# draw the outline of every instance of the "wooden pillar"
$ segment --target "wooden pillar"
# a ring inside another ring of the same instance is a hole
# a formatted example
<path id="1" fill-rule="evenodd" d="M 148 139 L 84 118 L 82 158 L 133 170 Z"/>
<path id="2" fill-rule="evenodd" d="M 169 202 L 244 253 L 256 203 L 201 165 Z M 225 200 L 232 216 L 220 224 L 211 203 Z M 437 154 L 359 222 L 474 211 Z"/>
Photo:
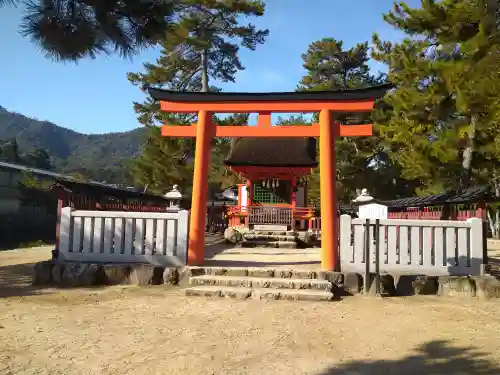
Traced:
<path id="1" fill-rule="evenodd" d="M 297 183 L 297 179 L 295 176 L 291 178 L 291 203 L 293 208 L 296 208 L 296 191 L 295 191 Z"/>
<path id="2" fill-rule="evenodd" d="M 58 189 L 58 199 L 57 208 L 56 229 L 56 250 L 59 250 L 60 232 L 60 227 L 62 208 L 67 204 L 66 199 L 66 193 L 60 186 Z"/>
<path id="3" fill-rule="evenodd" d="M 323 109 L 320 113 L 319 121 L 320 125 L 320 177 L 321 199 L 321 236 L 322 240 L 321 251 L 321 267 L 325 270 L 335 270 L 338 266 L 337 231 L 336 198 L 336 177 L 335 154 L 335 145 L 336 125 L 333 120 L 331 111 Z"/>
<path id="4" fill-rule="evenodd" d="M 247 179 L 246 183 L 247 189 L 247 197 L 248 195 L 247 201 L 247 205 L 250 206 L 253 204 L 253 195 L 254 193 L 253 184 L 252 180 L 248 179 Z"/>
<path id="5" fill-rule="evenodd" d="M 198 114 L 198 122 L 196 130 L 196 144 L 194 166 L 191 212 L 189 237 L 188 260 L 188 265 L 199 265 L 203 264 L 204 260 L 205 232 L 207 199 L 208 188 L 207 187 L 210 152 L 211 141 L 213 134 L 212 113 L 201 109 Z"/>

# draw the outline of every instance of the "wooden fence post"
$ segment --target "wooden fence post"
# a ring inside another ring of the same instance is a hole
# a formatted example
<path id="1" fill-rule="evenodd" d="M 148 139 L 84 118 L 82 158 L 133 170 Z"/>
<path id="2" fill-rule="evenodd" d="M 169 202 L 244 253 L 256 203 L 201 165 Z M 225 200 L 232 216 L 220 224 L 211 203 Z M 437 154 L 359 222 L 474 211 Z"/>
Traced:
<path id="1" fill-rule="evenodd" d="M 189 235 L 190 213 L 188 210 L 182 210 L 178 212 L 177 244 L 176 255 L 181 259 L 185 260 L 186 265 L 188 261 L 188 253 Z"/>
<path id="2" fill-rule="evenodd" d="M 470 265 L 474 271 L 474 275 L 484 275 L 485 264 L 487 261 L 487 254 L 485 258 L 486 253 L 484 237 L 486 235 L 483 231 L 483 220 L 478 218 L 471 218 L 466 221 L 470 223 L 471 230 L 470 241 L 470 257 L 471 263 Z"/>
<path id="3" fill-rule="evenodd" d="M 350 215 L 340 215 L 339 246 L 339 251 L 340 271 L 342 271 L 342 259 L 351 259 L 353 250 L 351 247 L 352 227 L 352 219 Z"/>
<path id="4" fill-rule="evenodd" d="M 71 213 L 73 209 L 70 207 L 62 207 L 61 212 L 59 230 L 59 246 L 58 250 L 63 253 L 69 252 L 71 236 Z"/>

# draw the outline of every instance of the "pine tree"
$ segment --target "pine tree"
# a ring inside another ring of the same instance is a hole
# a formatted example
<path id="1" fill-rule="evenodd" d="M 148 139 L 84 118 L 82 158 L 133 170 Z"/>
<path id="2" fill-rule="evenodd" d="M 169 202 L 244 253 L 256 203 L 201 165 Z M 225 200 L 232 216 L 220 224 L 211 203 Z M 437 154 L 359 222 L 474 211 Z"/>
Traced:
<path id="1" fill-rule="evenodd" d="M 337 189 L 339 201 L 347 203 L 355 197 L 357 188 L 370 188 L 371 192 L 378 198 L 391 198 L 398 193 L 404 196 L 408 191 L 408 187 L 394 182 L 399 182 L 398 172 L 387 157 L 384 146 L 375 129 L 375 136 L 355 138 L 348 137 L 336 139 Z M 307 74 L 299 83 L 298 90 L 336 90 L 357 89 L 379 84 L 385 82 L 385 77 L 381 74 L 377 76 L 372 75 L 368 67 L 369 53 L 368 43 L 360 43 L 349 49 L 343 48 L 343 42 L 332 38 L 326 38 L 310 44 L 306 53 L 302 57 Z M 366 114 L 354 113 L 335 114 L 338 121 L 344 124 L 358 124 L 370 122 L 370 116 Z M 319 167 L 308 178 L 309 195 L 315 203 L 319 203 Z M 316 114 L 313 120 L 317 121 Z M 384 180 L 388 183 L 380 183 Z"/>
<path id="2" fill-rule="evenodd" d="M 234 37 L 243 37 L 245 47 L 252 47 L 256 44 L 255 36 L 263 38 L 265 34 L 257 35 L 255 28 L 242 27 L 236 19 L 236 16 L 261 15 L 264 8 L 260 1 L 204 0 L 111 0 L 103 1 L 81 0 L 33 0 L 29 1 L 17 0 L 0 0 L 0 7 L 11 5 L 24 7 L 24 15 L 21 21 L 21 33 L 40 46 L 47 56 L 59 60 L 75 61 L 87 57 L 95 58 L 99 54 L 117 52 L 123 57 L 129 57 L 142 48 L 151 46 L 169 37 L 175 44 L 186 36 L 196 39 L 199 46 L 220 43 L 222 48 L 227 48 L 227 53 L 237 55 L 234 45 L 221 38 L 220 29 L 224 28 L 229 31 L 225 36 L 230 39 Z M 202 35 L 194 35 L 197 28 L 208 32 Z M 185 36 L 186 29 L 191 34 Z"/>
<path id="3" fill-rule="evenodd" d="M 178 12 L 178 17 L 168 36 L 162 43 L 161 57 L 153 64 L 144 64 L 145 73 L 129 73 L 128 78 L 133 84 L 142 88 L 146 86 L 156 86 L 178 91 L 218 91 L 218 88 L 209 85 L 209 79 L 216 79 L 222 81 L 234 81 L 236 73 L 244 68 L 238 58 L 239 45 L 235 42 L 239 40 L 241 45 L 252 50 L 265 41 L 268 30 L 258 30 L 253 24 L 243 25 L 238 18 L 242 16 L 261 16 L 265 10 L 262 2 L 250 0 L 236 2 L 211 0 L 197 1 L 185 0 L 185 11 Z M 189 124 L 196 121 L 196 116 L 183 114 L 171 114 L 160 111 L 159 104 L 148 98 L 142 103 L 134 103 L 134 108 L 139 117 L 139 122 L 152 129 L 141 158 L 131 168 L 135 181 L 143 187 L 146 183 L 154 189 L 166 189 L 172 181 L 182 186 L 189 185 L 192 177 L 192 166 L 190 162 L 194 154 L 194 139 L 167 139 L 161 136 L 157 126 L 163 124 Z M 235 181 L 220 164 L 229 148 L 229 140 L 214 140 L 213 146 L 211 178 L 216 184 Z M 229 119 L 221 120 L 214 116 L 214 121 L 223 125 L 230 121 L 240 124 L 247 121 L 248 115 L 235 115 Z M 169 157 L 169 162 L 162 159 Z"/>
<path id="4" fill-rule="evenodd" d="M 384 109 L 375 114 L 383 136 L 394 145 L 392 156 L 402 167 L 406 178 L 418 178 L 426 182 L 428 190 L 458 190 L 478 181 L 477 171 L 485 158 L 480 152 L 488 143 L 485 131 L 491 128 L 498 94 L 494 88 L 498 87 L 499 41 L 496 13 L 486 6 L 487 0 L 445 0 L 439 2 L 428 0 L 422 2 L 422 8 L 413 9 L 403 3 L 395 6 L 393 11 L 384 16 L 385 20 L 409 36 L 401 43 L 382 42 L 375 34 L 373 40 L 376 47 L 372 57 L 389 65 L 389 79 L 398 87 L 384 98 Z"/>
<path id="5" fill-rule="evenodd" d="M 73 0 L 62 1 L 58 0 L 29 1 L 15 0 L 0 0 L 0 6 L 5 5 L 24 6 L 24 15 L 21 21 L 21 33 L 40 46 L 47 56 L 59 60 L 66 60 L 75 61 L 87 57 L 95 58 L 98 54 L 116 52 L 125 57 L 131 56 L 140 48 L 150 46 L 163 38 L 180 6 L 184 9 L 183 2 L 174 0 L 113 0 L 109 1 Z"/>

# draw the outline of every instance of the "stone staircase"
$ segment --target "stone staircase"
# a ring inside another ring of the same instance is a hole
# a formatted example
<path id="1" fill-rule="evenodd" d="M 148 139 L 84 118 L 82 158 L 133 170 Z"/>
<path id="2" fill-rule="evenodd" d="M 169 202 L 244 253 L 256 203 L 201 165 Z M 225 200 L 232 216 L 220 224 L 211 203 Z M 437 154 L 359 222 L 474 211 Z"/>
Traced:
<path id="1" fill-rule="evenodd" d="M 276 300 L 332 301 L 336 297 L 337 285 L 335 280 L 328 280 L 328 273 L 320 273 L 309 271 L 302 271 L 240 268 L 215 268 L 207 267 L 200 269 L 196 272 L 192 272 L 189 278 L 189 286 L 184 293 L 188 296 L 196 296 L 243 299 Z"/>
<path id="2" fill-rule="evenodd" d="M 241 247 L 257 247 L 280 248 L 284 248 L 293 249 L 298 247 L 297 244 L 298 235 L 297 232 L 284 230 L 252 230 L 242 235 Z"/>

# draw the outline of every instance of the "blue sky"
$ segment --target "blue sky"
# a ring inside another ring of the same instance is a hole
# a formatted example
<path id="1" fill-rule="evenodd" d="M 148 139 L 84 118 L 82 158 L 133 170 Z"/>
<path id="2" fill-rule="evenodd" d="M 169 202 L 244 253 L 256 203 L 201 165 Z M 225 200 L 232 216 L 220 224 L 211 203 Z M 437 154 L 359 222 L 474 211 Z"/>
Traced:
<path id="1" fill-rule="evenodd" d="M 77 64 L 57 63 L 46 58 L 36 45 L 19 35 L 18 27 L 23 8 L 1 8 L 0 16 L 0 106 L 40 120 L 48 120 L 58 125 L 84 133 L 104 133 L 130 130 L 139 126 L 133 108 L 133 102 L 142 100 L 145 94 L 127 81 L 126 73 L 141 71 L 143 62 L 153 62 L 159 55 L 155 49 L 145 50 L 131 60 L 123 60 L 116 56 L 100 56 L 94 60 L 83 60 Z M 304 73 L 301 56 L 307 49 L 308 44 L 325 37 L 331 37 L 343 40 L 345 46 L 349 47 L 359 42 L 370 41 L 373 33 L 377 31 L 383 40 L 399 40 L 403 36 L 383 21 L 382 14 L 392 8 L 393 0 L 266 0 L 266 15 L 252 21 L 259 27 L 270 29 L 269 39 L 255 51 L 241 51 L 241 59 L 246 69 L 238 74 L 235 83 L 223 83 L 219 85 L 226 91 L 250 92 L 261 91 L 293 91 Z M 418 6 L 419 0 L 406 1 L 410 6 Z M 373 63 L 375 71 L 382 68 Z"/>

